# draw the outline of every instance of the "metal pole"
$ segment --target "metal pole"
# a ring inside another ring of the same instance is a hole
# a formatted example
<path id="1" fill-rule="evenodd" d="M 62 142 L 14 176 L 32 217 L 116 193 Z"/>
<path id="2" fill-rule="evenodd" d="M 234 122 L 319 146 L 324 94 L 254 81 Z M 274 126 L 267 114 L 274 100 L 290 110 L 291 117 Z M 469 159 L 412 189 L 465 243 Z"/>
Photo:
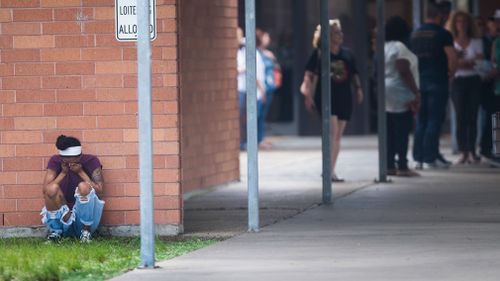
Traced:
<path id="1" fill-rule="evenodd" d="M 322 200 L 324 204 L 330 204 L 332 195 L 332 179 L 331 147 L 331 129 L 330 125 L 331 109 L 331 91 L 330 68 L 330 36 L 329 13 L 329 0 L 321 0 L 320 8 L 321 36 L 321 86 L 322 103 L 321 107 L 322 113 L 322 144 L 323 178 Z"/>
<path id="2" fill-rule="evenodd" d="M 413 0 L 412 2 L 412 6 L 413 24 L 413 29 L 415 29 L 421 25 L 422 19 L 422 9 L 421 0 Z"/>
<path id="3" fill-rule="evenodd" d="M 259 198 L 258 175 L 258 155 L 257 132 L 257 95 L 256 66 L 256 60 L 255 11 L 255 0 L 245 0 L 245 25 L 246 33 L 246 61 L 247 113 L 247 144 L 248 166 L 248 232 L 259 232 Z"/>
<path id="4" fill-rule="evenodd" d="M 385 0 L 377 0 L 377 48 L 376 52 L 377 72 L 377 81 L 378 103 L 378 132 L 379 154 L 379 182 L 387 182 L 387 132 L 386 123 L 385 100 L 385 56 L 384 52 L 385 38 L 385 16 L 384 12 Z"/>
<path id="5" fill-rule="evenodd" d="M 307 14 L 306 10 L 307 4 L 304 0 L 292 0 L 292 15 L 289 23 L 292 27 L 293 33 L 293 52 L 297 54 L 302 54 L 307 53 L 306 47 L 309 42 L 304 40 L 307 36 L 307 26 L 304 21 L 296 20 L 306 14 Z M 304 67 L 307 57 L 293 59 L 293 67 L 292 71 L 293 75 L 293 95 L 292 93 L 293 101 L 293 119 L 295 132 L 296 136 L 300 134 L 301 126 L 301 117 L 303 112 L 305 111 L 302 100 L 302 96 L 299 92 L 300 85 L 302 81 L 304 72 Z"/>
<path id="6" fill-rule="evenodd" d="M 137 46 L 138 72 L 138 96 L 139 130 L 139 152 L 140 174 L 140 218 L 141 222 L 140 226 L 141 242 L 141 268 L 154 268 L 155 264 L 154 247 L 154 231 L 153 212 L 154 208 L 153 203 L 153 187 L 152 134 L 152 122 L 151 77 L 151 65 L 150 26 L 150 13 L 149 0 L 137 0 L 138 36 Z"/>
<path id="7" fill-rule="evenodd" d="M 475 16 L 480 16 L 480 6 L 479 1 L 481 0 L 471 0 L 470 5 L 471 3 L 471 13 Z"/>

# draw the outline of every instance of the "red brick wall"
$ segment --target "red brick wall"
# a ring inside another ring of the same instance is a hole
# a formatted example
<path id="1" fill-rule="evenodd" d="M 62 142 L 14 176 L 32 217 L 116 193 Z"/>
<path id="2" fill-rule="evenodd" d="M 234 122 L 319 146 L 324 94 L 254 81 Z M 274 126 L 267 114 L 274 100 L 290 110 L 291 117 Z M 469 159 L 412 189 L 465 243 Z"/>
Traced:
<path id="1" fill-rule="evenodd" d="M 216 185 L 230 181 L 239 179 L 239 132 L 236 75 L 236 54 L 237 0 L 219 0 L 211 1 L 189 0 L 180 0 L 179 8 L 180 22 L 179 39 L 180 56 L 181 136 L 182 189 L 184 193 L 197 189 Z"/>
<path id="2" fill-rule="evenodd" d="M 114 0 L 0 0 L 0 226 L 40 225 L 39 211 L 44 206 L 41 197 L 41 186 L 48 158 L 56 152 L 54 142 L 59 134 L 73 135 L 82 141 L 84 152 L 99 155 L 104 167 L 106 209 L 102 223 L 110 225 L 139 224 L 138 146 L 137 141 L 136 49 L 135 44 L 116 41 L 114 33 Z M 177 63 L 177 0 L 157 0 L 157 22 L 158 36 L 153 45 L 153 113 L 154 139 L 155 223 L 160 224 L 182 225 L 180 177 Z"/>

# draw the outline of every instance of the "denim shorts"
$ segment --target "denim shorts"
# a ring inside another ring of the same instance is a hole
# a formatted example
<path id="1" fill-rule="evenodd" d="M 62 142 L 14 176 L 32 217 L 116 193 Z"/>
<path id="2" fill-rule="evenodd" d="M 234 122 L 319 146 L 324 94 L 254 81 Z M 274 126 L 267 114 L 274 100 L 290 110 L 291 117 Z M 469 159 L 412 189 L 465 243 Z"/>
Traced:
<path id="1" fill-rule="evenodd" d="M 74 196 L 76 200 L 70 218 L 65 222 L 63 218 L 70 210 L 67 205 L 63 205 L 59 210 L 49 211 L 44 207 L 41 212 L 42 218 L 42 223 L 47 226 L 49 232 L 55 232 L 66 237 L 75 237 L 79 236 L 85 224 L 86 225 L 90 225 L 91 231 L 93 234 L 99 225 L 101 218 L 105 202 L 99 199 L 94 190 L 93 190 L 86 196 L 81 196 L 77 191 Z"/>

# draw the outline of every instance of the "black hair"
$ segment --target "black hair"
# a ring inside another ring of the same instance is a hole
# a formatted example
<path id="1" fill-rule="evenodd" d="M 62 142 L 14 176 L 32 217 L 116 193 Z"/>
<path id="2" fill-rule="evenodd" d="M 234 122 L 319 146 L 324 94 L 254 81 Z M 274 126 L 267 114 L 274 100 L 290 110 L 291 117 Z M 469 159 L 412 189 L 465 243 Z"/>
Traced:
<path id="1" fill-rule="evenodd" d="M 402 17 L 398 16 L 394 16 L 390 18 L 389 18 L 386 24 L 385 32 L 386 32 L 385 36 L 385 40 L 388 41 L 399 41 L 405 43 L 406 43 L 408 39 L 411 32 L 411 30 L 408 24 Z"/>
<path id="2" fill-rule="evenodd" d="M 79 140 L 77 138 L 69 136 L 61 135 L 57 138 L 56 145 L 57 149 L 62 150 L 64 150 L 70 147 L 79 146 L 81 146 L 81 144 Z"/>
<path id="3" fill-rule="evenodd" d="M 452 5 L 450 1 L 444 0 L 443 0 L 438 3 L 438 8 L 441 15 L 448 15 L 450 14 L 452 9 Z"/>
<path id="4" fill-rule="evenodd" d="M 441 15 L 441 10 L 438 3 L 434 0 L 430 0 L 428 3 L 427 9 L 426 12 L 426 17 L 430 19 L 436 18 L 437 17 Z"/>

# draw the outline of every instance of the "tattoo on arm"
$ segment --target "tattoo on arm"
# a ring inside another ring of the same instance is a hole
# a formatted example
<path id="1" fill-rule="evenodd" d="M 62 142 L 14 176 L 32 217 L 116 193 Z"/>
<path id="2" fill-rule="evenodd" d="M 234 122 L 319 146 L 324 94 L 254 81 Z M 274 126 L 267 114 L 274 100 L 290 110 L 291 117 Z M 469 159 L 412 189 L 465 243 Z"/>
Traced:
<path id="1" fill-rule="evenodd" d="M 103 182 L 102 169 L 100 168 L 98 168 L 94 170 L 92 174 L 92 180 L 95 184 L 94 188 L 98 195 L 101 195 L 103 191 Z"/>
<path id="2" fill-rule="evenodd" d="M 103 181 L 102 170 L 101 168 L 96 168 L 92 174 L 92 181 L 99 184 L 103 184 Z"/>
<path id="3" fill-rule="evenodd" d="M 102 169 L 100 168 L 96 168 L 98 169 L 95 169 L 92 175 L 92 180 L 97 183 L 102 183 L 103 181 L 102 173 Z"/>

